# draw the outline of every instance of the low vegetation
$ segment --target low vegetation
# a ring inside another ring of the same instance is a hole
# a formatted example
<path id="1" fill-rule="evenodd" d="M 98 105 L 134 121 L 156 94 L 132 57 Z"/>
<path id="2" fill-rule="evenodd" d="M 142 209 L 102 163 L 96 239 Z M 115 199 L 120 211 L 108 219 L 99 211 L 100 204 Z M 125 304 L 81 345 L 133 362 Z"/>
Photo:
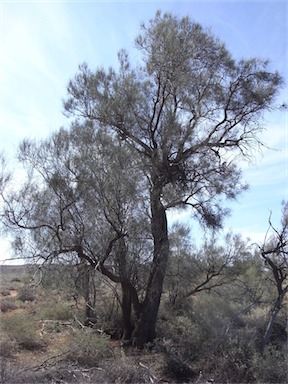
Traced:
<path id="1" fill-rule="evenodd" d="M 20 300 L 21 293 L 30 291 L 24 279 L 17 295 L 3 295 L 0 300 L 1 315 L 0 340 L 2 383 L 49 383 L 61 380 L 66 383 L 80 382 L 115 383 L 146 383 L 150 382 L 181 383 L 195 382 L 200 383 L 287 383 L 287 319 L 285 310 L 280 312 L 273 328 L 269 342 L 263 354 L 260 350 L 261 342 L 267 323 L 273 290 L 269 283 L 269 274 L 258 274 L 257 270 L 260 266 L 257 254 L 237 265 L 238 280 L 233 286 L 225 284 L 214 289 L 199 292 L 185 299 L 170 300 L 171 277 L 167 280 L 159 315 L 157 330 L 157 339 L 140 351 L 126 344 L 121 339 L 120 307 L 114 303 L 118 285 L 109 288 L 102 279 L 98 286 L 98 299 L 95 306 L 97 314 L 94 325 L 84 326 L 85 302 L 80 294 L 75 302 L 75 293 L 69 284 L 57 283 L 62 289 L 55 289 L 55 277 L 53 273 L 53 283 L 49 284 L 48 273 L 44 280 L 45 284 L 33 289 L 34 300 Z M 250 294 L 242 298 L 241 283 Z M 34 275 L 28 269 L 27 275 Z"/>

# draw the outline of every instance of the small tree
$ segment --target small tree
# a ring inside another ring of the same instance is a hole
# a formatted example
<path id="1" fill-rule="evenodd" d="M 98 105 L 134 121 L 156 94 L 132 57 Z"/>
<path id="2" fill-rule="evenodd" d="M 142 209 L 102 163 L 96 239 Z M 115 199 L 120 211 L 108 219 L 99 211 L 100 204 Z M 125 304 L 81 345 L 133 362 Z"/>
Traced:
<path id="1" fill-rule="evenodd" d="M 270 314 L 269 320 L 262 340 L 261 349 L 262 354 L 269 340 L 273 326 L 278 314 L 282 307 L 283 301 L 285 296 L 288 291 L 288 204 L 287 202 L 283 204 L 282 219 L 282 227 L 279 231 L 271 224 L 271 216 L 269 219 L 269 229 L 272 229 L 273 233 L 268 240 L 265 239 L 264 243 L 260 248 L 261 255 L 265 262 L 265 266 L 269 269 L 272 274 L 273 282 L 276 288 L 277 296 Z"/>
<path id="2" fill-rule="evenodd" d="M 197 247 L 189 241 L 189 229 L 177 222 L 172 228 L 170 234 L 171 254 L 165 280 L 165 289 L 168 290 L 169 301 L 172 306 L 185 303 L 185 300 L 203 291 L 209 293 L 213 291 L 222 296 L 227 289 L 230 293 L 233 288 L 239 296 L 239 300 L 243 303 L 243 292 L 249 302 L 248 293 L 256 299 L 257 294 L 249 284 L 243 281 L 247 263 L 254 269 L 255 260 L 251 253 L 251 246 L 239 236 L 229 232 L 222 238 L 217 238 L 215 234 L 205 240 L 204 243 Z"/>
<path id="3" fill-rule="evenodd" d="M 179 19 L 170 14 L 157 13 L 147 26 L 143 23 L 135 44 L 142 54 L 142 64 L 133 69 L 124 50 L 119 53 L 120 70 L 100 68 L 93 72 L 84 63 L 68 86 L 69 95 L 64 105 L 67 113 L 91 122 L 97 122 L 112 135 L 117 135 L 133 150 L 149 180 L 151 228 L 153 240 L 153 259 L 145 297 L 139 308 L 140 316 L 135 328 L 133 337 L 136 345 L 140 347 L 155 338 L 155 327 L 169 255 L 169 239 L 166 213 L 168 209 L 190 207 L 194 215 L 211 227 L 219 227 L 227 212 L 223 207 L 222 198 L 235 198 L 246 187 L 241 182 L 241 173 L 237 166 L 239 154 L 247 159 L 260 143 L 258 135 L 263 129 L 261 118 L 264 112 L 271 109 L 282 82 L 281 75 L 268 71 L 268 62 L 256 59 L 235 61 L 222 43 L 198 24 L 186 17 Z"/>
<path id="4" fill-rule="evenodd" d="M 69 131 L 62 129 L 46 140 L 38 143 L 26 140 L 20 145 L 19 158 L 27 168 L 27 180 L 19 190 L 13 188 L 2 193 L 4 205 L 2 220 L 7 228 L 14 236 L 14 251 L 21 256 L 48 263 L 63 261 L 77 265 L 79 270 L 79 288 L 86 301 L 86 317 L 90 318 L 93 313 L 94 292 L 91 288 L 91 278 L 96 269 L 113 281 L 120 284 L 122 289 L 122 310 L 124 338 L 130 338 L 133 328 L 131 321 L 132 302 L 137 313 L 139 303 L 137 291 L 143 288 L 140 283 L 141 277 L 139 266 L 147 261 L 151 253 L 149 249 L 151 241 L 147 227 L 147 216 L 145 210 L 145 204 L 143 182 L 139 183 L 139 173 L 127 148 L 117 144 L 117 140 L 100 133 L 92 127 L 74 125 Z"/>

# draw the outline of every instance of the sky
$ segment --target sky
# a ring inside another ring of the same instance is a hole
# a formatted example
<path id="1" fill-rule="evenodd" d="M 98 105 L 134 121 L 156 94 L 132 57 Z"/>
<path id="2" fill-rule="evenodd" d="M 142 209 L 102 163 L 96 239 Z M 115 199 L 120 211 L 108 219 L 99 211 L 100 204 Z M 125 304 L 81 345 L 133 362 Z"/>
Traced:
<path id="1" fill-rule="evenodd" d="M 256 57 L 270 59 L 271 70 L 277 70 L 284 76 L 286 83 L 278 98 L 279 103 L 287 102 L 288 46 L 288 1 L 192 1 L 57 1 L 12 1 L 0 0 L 0 37 L 0 147 L 12 165 L 19 143 L 25 138 L 45 138 L 62 126 L 68 126 L 67 120 L 63 114 L 63 100 L 67 96 L 66 89 L 68 82 L 77 72 L 79 64 L 87 62 L 90 68 L 117 66 L 117 53 L 122 47 L 129 51 L 131 60 L 137 60 L 137 52 L 134 46 L 134 39 L 138 35 L 140 23 L 154 17 L 156 10 L 168 11 L 180 17 L 188 15 L 191 19 L 210 29 L 223 42 L 236 59 Z M 288 200 L 288 164 L 287 160 L 288 146 L 288 121 L 287 112 L 274 111 L 266 114 L 264 122 L 266 130 L 261 138 L 269 148 L 257 153 L 253 162 L 249 164 L 241 164 L 243 171 L 243 179 L 249 183 L 250 189 L 239 196 L 237 200 L 228 204 L 232 211 L 230 216 L 225 222 L 225 231 L 231 230 L 254 242 L 260 243 L 264 240 L 270 213 L 275 226 L 280 225 L 281 209 L 281 200 Z M 6 239 L 0 239 L 1 243 L 0 260 L 8 258 L 10 254 Z M 181 219 L 188 221 L 186 213 Z"/>

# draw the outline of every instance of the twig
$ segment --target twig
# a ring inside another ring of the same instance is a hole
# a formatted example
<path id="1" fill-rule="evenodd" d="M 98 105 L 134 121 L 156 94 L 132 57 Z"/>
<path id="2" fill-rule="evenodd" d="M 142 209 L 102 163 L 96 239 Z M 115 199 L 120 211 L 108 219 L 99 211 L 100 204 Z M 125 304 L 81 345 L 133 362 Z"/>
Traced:
<path id="1" fill-rule="evenodd" d="M 36 270 L 32 277 L 30 281 L 30 285 L 36 287 L 37 287 L 41 284 L 43 276 L 43 271 L 42 273 L 41 264 Z M 34 282 L 36 278 L 36 275 L 39 270 L 39 272 L 40 278 L 38 282 L 34 284 L 32 284 L 33 280 Z"/>
<path id="2" fill-rule="evenodd" d="M 36 371 L 44 367 L 45 368 L 46 368 L 45 366 L 47 362 L 53 359 L 55 359 L 59 357 L 63 356 L 67 354 L 75 349 L 76 349 L 76 345 L 75 347 L 65 351 L 57 355 L 51 357 L 45 360 L 39 365 L 31 368 L 27 368 Z M 56 361 L 51 365 L 53 366 L 58 362 L 60 361 Z M 78 349 L 78 346 L 77 347 Z"/>
<path id="3" fill-rule="evenodd" d="M 24 372 L 29 371 L 36 371 L 42 368 L 45 368 L 46 370 L 47 366 L 46 365 L 48 361 L 59 358 L 59 357 L 63 356 L 76 349 L 77 347 L 78 349 L 78 345 L 75 347 L 65 351 L 57 355 L 55 355 L 45 360 L 39 365 L 32 367 L 28 367 L 21 370 L 15 373 L 11 378 L 12 379 L 13 379 L 18 376 Z M 59 362 L 61 360 L 58 360 L 54 362 L 49 366 L 51 367 Z"/>

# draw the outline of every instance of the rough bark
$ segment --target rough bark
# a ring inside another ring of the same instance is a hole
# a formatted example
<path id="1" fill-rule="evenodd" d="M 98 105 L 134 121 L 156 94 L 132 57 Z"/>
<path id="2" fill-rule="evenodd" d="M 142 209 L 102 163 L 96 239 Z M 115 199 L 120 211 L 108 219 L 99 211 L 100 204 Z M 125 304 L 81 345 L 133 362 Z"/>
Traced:
<path id="1" fill-rule="evenodd" d="M 122 313 L 123 333 L 122 338 L 124 340 L 130 340 L 132 335 L 133 327 L 131 318 L 132 312 L 132 301 L 130 289 L 128 284 L 124 282 L 121 283 L 122 295 L 122 301 L 121 305 Z"/>
<path id="2" fill-rule="evenodd" d="M 93 295 L 93 289 L 91 289 L 91 280 L 90 282 L 91 274 L 91 265 L 87 264 L 85 260 L 81 258 L 81 261 L 78 267 L 78 280 L 76 284 L 82 295 L 85 301 L 85 324 L 89 324 L 90 320 L 95 318 L 95 315 L 96 317 L 94 306 L 95 308 L 95 296 L 93 300 L 92 298 L 91 300 L 91 292 Z"/>

